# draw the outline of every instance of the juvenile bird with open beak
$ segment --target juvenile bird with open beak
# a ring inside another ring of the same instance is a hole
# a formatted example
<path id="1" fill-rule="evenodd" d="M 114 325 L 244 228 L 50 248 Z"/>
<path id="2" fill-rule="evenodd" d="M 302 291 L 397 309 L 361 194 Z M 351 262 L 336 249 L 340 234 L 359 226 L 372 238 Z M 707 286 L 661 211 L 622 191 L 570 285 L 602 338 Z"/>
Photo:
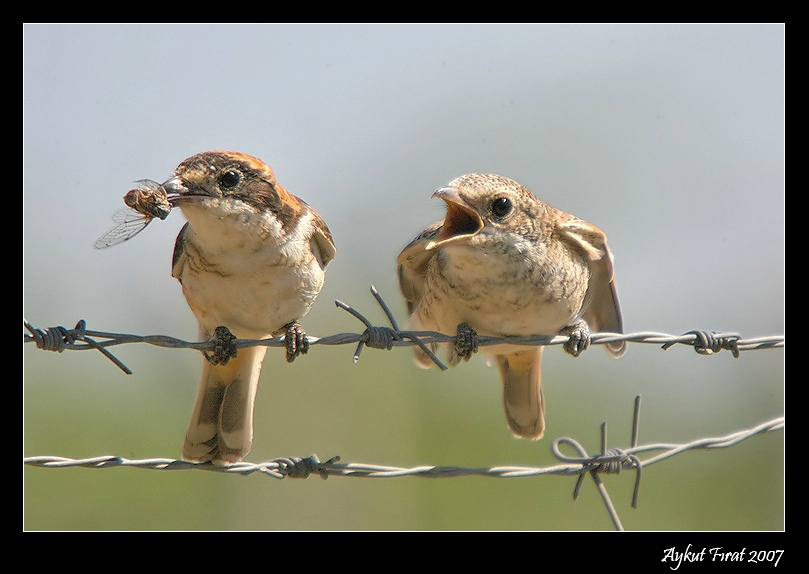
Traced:
<path id="1" fill-rule="evenodd" d="M 500 337 L 515 335 L 571 335 L 565 349 L 575 356 L 587 347 L 591 330 L 622 333 L 622 320 L 613 267 L 613 258 L 603 231 L 589 223 L 545 204 L 519 183 L 496 174 L 469 174 L 458 178 L 432 195 L 445 201 L 447 208 L 445 220 L 428 227 L 403 250 L 397 260 L 401 290 L 407 302 L 411 329 L 458 334 L 460 341 L 472 334 Z M 484 348 L 499 368 L 503 386 L 503 404 L 508 425 L 515 437 L 541 439 L 546 427 L 541 371 L 542 347 L 504 344 Z M 451 366 L 471 356 L 471 348 L 444 343 Z M 623 356 L 626 346 L 624 341 L 606 344 L 608 352 L 617 357 Z M 431 359 L 417 347 L 416 362 L 425 367 L 431 366 Z"/>
<path id="2" fill-rule="evenodd" d="M 180 208 L 187 220 L 175 242 L 172 274 L 181 283 L 183 293 L 198 322 L 200 340 L 210 340 L 220 327 L 226 327 L 236 338 L 258 339 L 286 334 L 288 362 L 307 349 L 305 333 L 298 322 L 309 310 L 323 287 L 325 268 L 335 255 L 335 248 L 329 228 L 315 210 L 279 185 L 271 168 L 255 157 L 233 151 L 209 151 L 188 158 L 179 165 L 172 178 L 162 184 L 174 205 Z M 184 460 L 226 465 L 242 460 L 251 448 L 253 436 L 253 412 L 260 371 L 267 346 L 240 348 L 235 356 L 218 357 L 208 353 L 203 361 L 198 393 L 182 451 Z"/>

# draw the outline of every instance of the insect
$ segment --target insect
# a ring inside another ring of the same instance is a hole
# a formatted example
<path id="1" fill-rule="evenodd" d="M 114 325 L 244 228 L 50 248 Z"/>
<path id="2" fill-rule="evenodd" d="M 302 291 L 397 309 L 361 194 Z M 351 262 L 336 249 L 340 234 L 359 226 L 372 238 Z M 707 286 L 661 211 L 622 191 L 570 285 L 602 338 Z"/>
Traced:
<path id="1" fill-rule="evenodd" d="M 119 209 L 112 216 L 112 220 L 118 223 L 95 242 L 93 247 L 100 249 L 110 247 L 126 241 L 134 237 L 149 225 L 153 219 L 158 218 L 162 220 L 167 218 L 173 206 L 164 187 L 155 181 L 145 179 L 136 182 L 138 187 L 127 192 L 124 196 L 124 201 L 128 207 Z"/>

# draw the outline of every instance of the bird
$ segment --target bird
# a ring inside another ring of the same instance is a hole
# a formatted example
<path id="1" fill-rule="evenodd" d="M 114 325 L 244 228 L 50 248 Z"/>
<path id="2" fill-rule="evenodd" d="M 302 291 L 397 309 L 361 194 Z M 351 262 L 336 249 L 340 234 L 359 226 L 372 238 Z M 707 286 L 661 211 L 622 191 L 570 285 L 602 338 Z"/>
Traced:
<path id="1" fill-rule="evenodd" d="M 586 221 L 548 205 L 516 181 L 498 174 L 473 173 L 458 177 L 432 194 L 446 203 L 446 218 L 428 227 L 404 248 L 397 259 L 399 285 L 407 305 L 409 329 L 455 334 L 457 343 L 430 343 L 433 352 L 443 345 L 451 367 L 467 359 L 477 350 L 475 335 L 502 337 L 514 335 L 569 335 L 565 350 L 576 357 L 588 347 L 592 330 L 623 334 L 622 315 L 614 273 L 613 257 L 604 231 Z M 503 388 L 503 406 L 508 427 L 515 437 L 535 440 L 543 437 L 546 425 L 541 366 L 543 346 L 500 344 L 485 347 L 490 363 L 498 366 Z M 618 358 L 626 352 L 625 340 L 605 344 L 609 353 Z M 416 362 L 428 368 L 433 360 L 416 346 Z"/>
<path id="2" fill-rule="evenodd" d="M 254 406 L 261 367 L 268 347 L 256 346 L 234 349 L 233 338 L 258 339 L 285 334 L 288 362 L 308 350 L 308 341 L 299 320 L 308 313 L 324 285 L 326 267 L 337 254 L 331 232 L 321 216 L 313 208 L 277 183 L 273 170 L 260 159 L 240 152 L 212 150 L 197 154 L 181 162 L 170 179 L 161 184 L 173 205 L 179 208 L 187 220 L 175 240 L 171 275 L 179 281 L 183 294 L 198 323 L 200 341 L 215 340 L 219 348 L 228 352 L 205 352 L 198 391 L 182 449 L 183 460 L 224 466 L 240 462 L 252 447 Z"/>

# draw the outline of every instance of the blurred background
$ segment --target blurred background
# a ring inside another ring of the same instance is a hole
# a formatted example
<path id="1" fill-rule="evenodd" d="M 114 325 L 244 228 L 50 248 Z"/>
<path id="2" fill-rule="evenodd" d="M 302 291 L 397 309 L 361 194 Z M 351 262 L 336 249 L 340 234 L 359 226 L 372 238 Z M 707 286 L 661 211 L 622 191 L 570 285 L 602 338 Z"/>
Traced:
<path id="1" fill-rule="evenodd" d="M 433 190 L 465 172 L 495 172 L 514 178 L 547 202 L 605 229 L 614 252 L 626 331 L 679 334 L 696 329 L 738 332 L 747 338 L 784 334 L 785 41 L 783 25 L 734 25 L 24 25 L 23 30 L 23 314 L 35 327 L 72 326 L 83 317 L 91 330 L 197 339 L 196 323 L 169 268 L 174 239 L 184 221 L 179 210 L 126 243 L 102 251 L 92 248 L 136 179 L 165 180 L 182 160 L 206 149 L 238 149 L 272 165 L 279 183 L 314 206 L 328 222 L 339 250 L 319 299 L 303 323 L 310 336 L 362 332 L 364 325 L 333 304 L 336 298 L 355 307 L 379 326 L 388 322 L 368 290 L 375 284 L 402 324 L 406 317 L 395 274 L 395 256 L 421 229 L 444 216 L 443 202 L 429 199 Z M 481 355 L 447 372 L 417 369 L 407 348 L 365 351 L 353 365 L 354 345 L 316 348 L 290 366 L 276 347 L 266 357 L 256 408 L 256 434 L 250 462 L 298 456 L 395 466 L 552 466 L 551 440 L 570 435 L 595 454 L 600 446 L 600 424 L 608 421 L 609 447 L 628 447 L 634 397 L 643 395 L 639 443 L 677 443 L 733 433 L 784 414 L 784 349 L 701 356 L 688 347 L 633 344 L 618 361 L 597 346 L 575 360 L 558 347 L 547 349 L 543 365 L 549 429 L 541 442 L 518 441 L 506 430 L 498 375 Z M 23 468 L 23 527 L 30 530 L 612 530 L 612 525 L 591 480 L 573 503 L 573 477 L 498 479 L 488 477 L 300 480 L 190 472 Z M 23 456 L 178 458 L 202 363 L 198 352 L 132 344 L 113 348 L 134 373 L 128 377 L 97 352 L 45 353 L 28 344 L 23 349 Z M 784 433 L 772 431 L 728 449 L 687 452 L 644 470 L 638 509 L 630 508 L 634 472 L 604 477 L 627 530 L 779 530 L 784 528 Z"/>

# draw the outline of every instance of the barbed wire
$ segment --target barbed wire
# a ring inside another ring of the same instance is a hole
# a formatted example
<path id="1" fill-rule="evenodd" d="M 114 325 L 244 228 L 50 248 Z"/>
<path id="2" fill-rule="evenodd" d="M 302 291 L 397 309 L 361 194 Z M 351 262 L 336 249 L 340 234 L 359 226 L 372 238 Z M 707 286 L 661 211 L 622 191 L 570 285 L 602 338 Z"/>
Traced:
<path id="1" fill-rule="evenodd" d="M 484 468 L 469 468 L 453 466 L 437 466 L 399 467 L 360 463 L 340 463 L 340 456 L 334 456 L 322 463 L 316 455 L 305 457 L 279 458 L 257 463 L 243 461 L 225 466 L 163 458 L 132 460 L 116 456 L 102 456 L 83 459 L 74 459 L 56 456 L 36 456 L 23 458 L 24 465 L 46 468 L 84 468 L 101 469 L 123 467 L 153 470 L 198 470 L 230 474 L 248 475 L 258 473 L 278 479 L 289 478 L 307 478 L 313 474 L 325 479 L 331 476 L 365 478 L 399 478 L 403 477 L 442 478 L 477 476 L 497 478 L 524 478 L 551 475 L 578 476 L 572 498 L 577 499 L 585 476 L 589 474 L 593 480 L 616 530 L 624 530 L 623 526 L 600 474 L 618 474 L 624 469 L 634 470 L 636 475 L 631 507 L 637 508 L 642 468 L 649 466 L 690 450 L 728 448 L 757 435 L 784 429 L 785 417 L 778 417 L 750 428 L 719 437 L 700 438 L 687 443 L 657 443 L 638 446 L 637 441 L 639 423 L 640 395 L 635 400 L 631 447 L 607 449 L 606 422 L 601 425 L 601 452 L 591 456 L 576 440 L 566 437 L 554 439 L 551 446 L 552 453 L 563 464 L 547 467 L 499 466 Z M 652 451 L 664 451 L 644 460 L 640 459 L 639 454 Z M 564 455 L 561 450 L 564 445 L 575 450 L 575 455 Z"/>
<path id="2" fill-rule="evenodd" d="M 421 466 L 409 468 L 358 463 L 340 463 L 340 457 L 335 455 L 322 463 L 316 455 L 274 459 L 258 463 L 240 462 L 225 466 L 164 458 L 132 460 L 116 456 L 103 456 L 81 459 L 45 455 L 23 458 L 24 465 L 48 468 L 102 468 L 125 467 L 159 470 L 200 470 L 232 474 L 249 475 L 257 472 L 275 478 L 305 478 L 315 473 L 325 479 L 331 476 L 374 478 L 416 477 L 439 478 L 466 476 L 485 476 L 499 478 L 522 478 L 549 475 L 578 476 L 573 495 L 577 499 L 585 476 L 591 476 L 616 529 L 624 529 L 600 475 L 617 473 L 626 468 L 636 471 L 632 508 L 637 506 L 642 468 L 690 450 L 727 448 L 757 435 L 784 429 L 784 416 L 778 417 L 750 428 L 719 437 L 700 438 L 687 443 L 658 443 L 639 446 L 637 442 L 640 405 L 640 395 L 635 402 L 630 448 L 607 448 L 606 421 L 601 428 L 601 452 L 591 456 L 574 438 L 556 438 L 551 445 L 552 454 L 563 464 L 544 468 L 513 466 L 474 468 L 443 466 Z M 98 350 L 128 375 L 133 372 L 109 351 L 108 347 L 132 343 L 144 343 L 158 347 L 195 349 L 203 353 L 215 352 L 223 343 L 216 337 L 208 341 L 192 342 L 165 335 L 146 336 L 89 330 L 84 320 L 80 320 L 72 330 L 61 326 L 38 329 L 24 319 L 24 343 L 35 343 L 39 349 L 61 353 L 66 350 Z M 320 337 L 307 335 L 309 346 L 356 344 L 352 361 L 357 362 L 364 347 L 388 350 L 398 347 L 418 345 L 442 371 L 448 368 L 431 350 L 431 344 L 459 344 L 458 336 L 429 331 L 401 330 L 389 308 L 375 287 L 371 286 L 371 292 L 390 322 L 390 327 L 376 326 L 357 310 L 338 300 L 334 304 L 362 322 L 366 329 L 361 333 L 341 333 Z M 742 351 L 784 348 L 784 336 L 768 336 L 744 339 L 738 333 L 695 330 L 679 335 L 655 332 L 617 333 L 591 333 L 589 344 L 596 345 L 622 341 L 658 345 L 664 350 L 679 344 L 693 347 L 698 354 L 711 355 L 727 349 L 737 359 Z M 564 335 L 550 336 L 542 335 L 495 337 L 477 335 L 476 347 L 504 344 L 535 346 L 565 345 L 571 338 Z M 236 339 L 227 331 L 228 341 L 236 350 L 253 346 L 286 347 L 285 336 L 260 339 Z M 663 451 L 644 460 L 638 455 L 653 451 Z M 562 447 L 574 449 L 575 455 L 562 454 Z"/>
<path id="3" fill-rule="evenodd" d="M 24 319 L 24 327 L 29 333 L 24 333 L 24 343 L 35 343 L 39 349 L 61 353 L 66 350 L 96 350 L 102 353 L 125 373 L 133 373 L 109 351 L 108 347 L 132 343 L 144 343 L 160 347 L 193 349 L 203 352 L 213 352 L 220 343 L 216 340 L 191 342 L 165 335 L 151 335 L 147 336 L 88 330 L 85 320 L 80 320 L 72 330 L 61 326 L 38 329 Z M 310 346 L 356 344 L 353 361 L 357 362 L 364 347 L 387 350 L 397 347 L 418 345 L 442 371 L 448 368 L 430 349 L 432 343 L 457 344 L 458 336 L 429 331 L 401 331 L 393 315 L 376 288 L 372 286 L 371 292 L 391 323 L 391 327 L 375 326 L 357 310 L 339 300 L 335 301 L 336 306 L 350 313 L 365 325 L 363 333 L 342 333 L 321 337 L 306 335 Z M 664 351 L 677 344 L 692 346 L 698 354 L 713 355 L 726 348 L 737 358 L 741 351 L 778 348 L 784 347 L 784 336 L 768 336 L 744 339 L 738 333 L 694 330 L 678 336 L 659 332 L 638 332 L 630 334 L 604 333 L 591 333 L 590 344 L 598 345 L 621 341 L 660 345 Z M 552 336 L 540 335 L 497 337 L 477 335 L 477 347 L 504 344 L 534 346 L 541 345 L 545 346 L 565 344 L 570 340 L 570 336 L 560 335 Z M 285 335 L 262 339 L 236 339 L 232 342 L 236 349 L 262 345 L 270 347 L 286 347 Z"/>

